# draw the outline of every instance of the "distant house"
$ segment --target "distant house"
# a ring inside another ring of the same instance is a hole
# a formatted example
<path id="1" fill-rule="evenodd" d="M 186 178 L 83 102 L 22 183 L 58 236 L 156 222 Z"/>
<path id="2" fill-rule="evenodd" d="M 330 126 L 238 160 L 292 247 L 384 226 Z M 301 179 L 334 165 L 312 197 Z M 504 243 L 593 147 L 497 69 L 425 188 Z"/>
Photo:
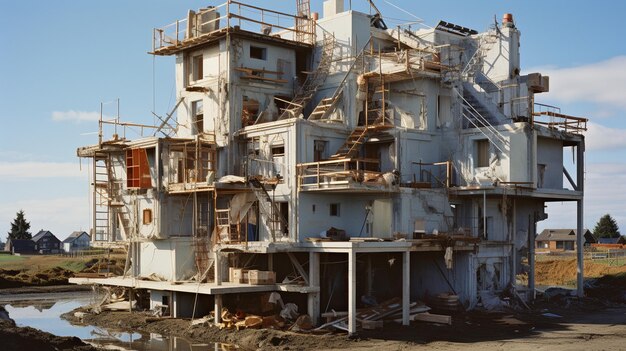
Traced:
<path id="1" fill-rule="evenodd" d="M 52 232 L 45 230 L 40 230 L 32 239 L 35 245 L 35 251 L 36 251 L 42 254 L 53 254 L 61 252 L 61 242 Z"/>
<path id="2" fill-rule="evenodd" d="M 9 238 L 5 245 L 5 251 L 9 251 L 13 254 L 35 254 L 35 244 L 32 240 L 28 239 L 11 239 Z"/>
<path id="3" fill-rule="evenodd" d="M 571 251 L 576 250 L 576 229 L 545 229 L 535 239 L 537 249 L 546 249 L 552 251 Z M 591 232 L 587 228 L 584 231 L 584 245 L 587 246 L 596 243 L 597 241 Z"/>
<path id="4" fill-rule="evenodd" d="M 617 244 L 626 245 L 626 238 L 625 238 L 622 236 L 615 238 L 599 238 L 598 240 L 598 244 Z"/>
<path id="5" fill-rule="evenodd" d="M 69 235 L 63 242 L 63 250 L 67 253 L 75 252 L 89 248 L 91 239 L 90 235 L 83 231 L 75 231 Z"/>

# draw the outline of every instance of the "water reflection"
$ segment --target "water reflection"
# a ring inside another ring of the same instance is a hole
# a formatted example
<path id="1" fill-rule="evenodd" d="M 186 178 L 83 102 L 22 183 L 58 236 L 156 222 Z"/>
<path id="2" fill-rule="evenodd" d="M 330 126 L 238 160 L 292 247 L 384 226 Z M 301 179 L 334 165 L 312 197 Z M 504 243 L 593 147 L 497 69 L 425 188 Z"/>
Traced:
<path id="1" fill-rule="evenodd" d="M 73 293 L 48 294 L 16 295 L 9 298 L 5 296 L 0 298 L 0 305 L 4 304 L 11 318 L 15 320 L 18 326 L 28 326 L 61 336 L 75 336 L 98 347 L 114 350 L 149 350 L 164 351 L 187 350 L 234 350 L 238 347 L 216 343 L 195 343 L 183 338 L 164 336 L 157 334 L 131 333 L 107 329 L 86 325 L 73 325 L 59 316 L 78 307 L 92 303 L 95 297 L 91 292 L 78 292 Z"/>

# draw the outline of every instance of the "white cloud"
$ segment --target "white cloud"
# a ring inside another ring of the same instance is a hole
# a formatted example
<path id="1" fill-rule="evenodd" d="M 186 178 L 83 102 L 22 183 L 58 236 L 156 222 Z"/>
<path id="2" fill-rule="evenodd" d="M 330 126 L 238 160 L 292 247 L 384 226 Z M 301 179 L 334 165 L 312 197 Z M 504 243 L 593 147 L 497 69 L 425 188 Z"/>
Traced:
<path id="1" fill-rule="evenodd" d="M 589 229 L 593 228 L 601 216 L 608 213 L 617 221 L 622 233 L 626 234 L 626 192 L 626 164 L 620 163 L 599 163 L 587 165 L 585 188 L 584 213 L 584 226 Z M 549 215 L 548 220 L 539 222 L 538 226 L 539 230 L 547 228 L 575 228 L 577 224 L 576 221 L 576 206 L 575 202 L 565 202 L 561 203 L 549 203 L 547 210 Z"/>
<path id="2" fill-rule="evenodd" d="M 612 128 L 608 127 L 592 122 L 588 122 L 588 129 L 585 134 L 586 138 L 586 149 L 590 151 L 601 150 L 605 150 L 619 148 L 626 148 L 626 129 Z"/>
<path id="3" fill-rule="evenodd" d="M 100 117 L 100 113 L 95 111 L 81 111 L 70 110 L 66 111 L 52 111 L 52 120 L 57 121 L 72 121 L 76 122 L 91 121 L 98 121 Z M 109 117 L 103 116 L 106 120 Z"/>
<path id="4" fill-rule="evenodd" d="M 79 177 L 85 177 L 87 174 L 87 167 L 80 169 L 78 163 L 32 162 L 0 162 L 0 180 L 6 181 L 11 180 L 19 180 L 37 178 Z"/>
<path id="5" fill-rule="evenodd" d="M 612 107 L 616 107 L 620 109 L 626 109 L 626 100 L 623 95 L 626 90 L 626 56 L 618 56 L 601 62 L 570 68 L 554 68 L 550 67 L 537 70 L 543 74 L 550 76 L 550 91 L 546 96 L 547 98 L 564 102 L 590 102 L 602 105 L 604 109 L 609 109 Z"/>
<path id="6" fill-rule="evenodd" d="M 40 229 L 50 230 L 61 240 L 65 239 L 72 231 L 79 230 L 89 231 L 90 226 L 89 213 L 90 208 L 87 195 L 83 197 L 79 196 L 47 199 L 37 199 L 19 200 L 8 203 L 0 203 L 0 218 L 6 230 L 0 233 L 0 240 L 5 241 L 10 222 L 15 218 L 17 211 L 24 210 L 26 220 L 30 222 L 31 226 L 30 230 L 33 235 L 37 233 Z"/>

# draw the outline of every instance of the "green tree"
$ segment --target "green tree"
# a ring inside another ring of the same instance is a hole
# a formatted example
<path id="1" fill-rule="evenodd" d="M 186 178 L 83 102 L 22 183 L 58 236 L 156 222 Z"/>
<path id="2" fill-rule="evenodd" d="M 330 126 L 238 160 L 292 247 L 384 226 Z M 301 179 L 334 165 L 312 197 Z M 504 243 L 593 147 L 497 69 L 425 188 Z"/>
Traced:
<path id="1" fill-rule="evenodd" d="M 16 217 L 11 224 L 11 230 L 8 234 L 8 239 L 31 239 L 32 235 L 29 231 L 30 227 L 30 223 L 26 221 L 24 211 L 20 210 L 16 215 Z"/>
<path id="2" fill-rule="evenodd" d="M 594 228 L 593 233 L 597 238 L 617 238 L 621 236 L 618 226 L 616 222 L 609 214 L 604 214 L 606 215 L 602 216 Z"/>

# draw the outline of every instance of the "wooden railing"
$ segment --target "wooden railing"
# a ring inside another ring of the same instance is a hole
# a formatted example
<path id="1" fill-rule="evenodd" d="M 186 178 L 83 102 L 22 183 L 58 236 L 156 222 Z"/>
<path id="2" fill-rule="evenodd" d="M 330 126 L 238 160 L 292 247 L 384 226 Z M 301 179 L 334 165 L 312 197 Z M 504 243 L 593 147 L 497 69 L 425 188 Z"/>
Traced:
<path id="1" fill-rule="evenodd" d="M 294 15 L 246 4 L 230 0 L 223 4 L 193 12 L 187 17 L 160 28 L 153 29 L 153 40 L 152 53 L 161 54 L 166 49 L 192 44 L 219 32 L 236 27 L 238 29 L 270 36 L 279 36 L 285 39 L 300 41 L 309 44 L 314 44 L 315 40 L 314 30 L 316 22 L 310 18 Z"/>
<path id="2" fill-rule="evenodd" d="M 532 114 L 532 124 L 543 125 L 549 128 L 571 133 L 580 134 L 587 130 L 587 124 L 588 120 L 587 118 L 571 116 L 560 113 L 560 108 L 554 106 L 537 103 L 535 103 Z"/>
<path id="3" fill-rule="evenodd" d="M 297 164 L 298 178 L 298 189 L 303 190 L 320 189 L 326 187 L 331 188 L 335 185 L 340 185 L 344 186 L 353 182 L 363 182 L 374 181 L 382 177 L 382 173 L 377 171 L 370 171 L 368 165 L 378 165 L 379 161 L 375 159 L 365 159 L 345 158 L 343 159 L 331 160 L 307 163 Z"/>

